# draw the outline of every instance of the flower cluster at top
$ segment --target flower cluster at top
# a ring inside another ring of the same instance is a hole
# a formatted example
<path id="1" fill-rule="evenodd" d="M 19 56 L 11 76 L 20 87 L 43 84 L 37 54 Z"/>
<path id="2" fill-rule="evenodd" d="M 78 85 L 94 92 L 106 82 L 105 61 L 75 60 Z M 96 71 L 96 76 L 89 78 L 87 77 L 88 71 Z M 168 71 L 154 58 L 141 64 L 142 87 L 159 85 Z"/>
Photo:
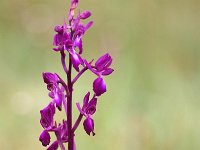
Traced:
<path id="1" fill-rule="evenodd" d="M 79 12 L 79 10 L 75 17 L 75 11 L 78 4 L 78 0 L 72 0 L 68 15 L 68 24 L 65 20 L 63 25 L 59 25 L 55 26 L 55 30 L 56 34 L 54 35 L 53 42 L 54 47 L 53 50 L 60 53 L 61 57 L 61 63 L 66 74 L 67 78 L 66 83 L 57 73 L 43 72 L 43 79 L 49 91 L 49 96 L 52 100 L 47 106 L 40 111 L 41 116 L 40 123 L 43 128 L 43 130 L 39 138 L 43 146 L 47 147 L 47 150 L 56 150 L 59 146 L 62 150 L 66 150 L 64 143 L 67 143 L 68 147 L 68 150 L 75 150 L 76 148 L 74 137 L 75 136 L 75 132 L 81 121 L 84 117 L 83 125 L 85 132 L 89 135 L 95 135 L 94 128 L 94 121 L 92 117 L 96 111 L 96 107 L 99 97 L 106 92 L 106 84 L 104 80 L 104 76 L 110 75 L 114 70 L 110 67 L 112 60 L 111 56 L 107 53 L 102 56 L 94 63 L 83 58 L 81 54 L 83 53 L 82 39 L 88 29 L 94 24 L 91 20 L 87 24 L 83 24 L 82 21 L 90 17 L 92 12 L 88 11 Z M 83 74 L 87 69 L 97 77 L 93 82 L 93 92 L 87 92 L 84 97 L 82 106 L 78 101 L 76 105 L 80 113 L 76 121 L 72 124 L 72 101 L 73 103 L 72 95 L 74 90 L 73 86 L 76 82 Z M 55 122 L 55 116 L 56 110 L 61 111 L 64 109 L 66 116 L 61 123 Z M 54 133 L 56 137 L 56 141 L 51 141 L 50 133 Z M 73 68 L 77 74 L 73 79 L 72 77 L 72 73 Z M 68 66 L 66 63 L 66 53 L 68 56 Z"/>

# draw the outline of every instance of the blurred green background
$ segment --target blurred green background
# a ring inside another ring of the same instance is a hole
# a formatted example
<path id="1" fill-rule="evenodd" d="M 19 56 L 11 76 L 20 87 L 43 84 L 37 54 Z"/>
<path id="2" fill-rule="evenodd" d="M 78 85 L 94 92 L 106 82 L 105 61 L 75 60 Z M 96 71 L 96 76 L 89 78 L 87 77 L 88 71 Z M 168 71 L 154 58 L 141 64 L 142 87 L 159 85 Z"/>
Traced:
<path id="1" fill-rule="evenodd" d="M 108 51 L 114 57 L 113 67 L 115 71 L 112 75 L 106 78 L 108 92 L 100 98 L 96 114 L 94 115 L 96 136 L 90 137 L 85 133 L 81 124 L 76 134 L 77 150 L 182 150 L 200 150 L 200 144 L 200 78 L 200 0 L 92 0 L 80 0 L 79 8 L 83 10 L 87 9 L 93 12 L 91 19 L 95 22 L 93 27 L 89 30 L 84 38 L 84 55 L 87 59 L 96 58 Z M 37 138 L 42 130 L 39 122 L 40 116 L 39 112 L 50 100 L 46 86 L 42 80 L 41 73 L 45 71 L 56 72 L 64 78 L 64 73 L 60 64 L 60 55 L 52 51 L 52 39 L 54 26 L 62 23 L 69 7 L 69 1 L 59 0 L 0 0 L 0 7 L 0 88 L 0 150 L 44 150 Z M 87 72 L 75 86 L 74 102 L 81 101 L 87 90 L 91 90 L 93 75 Z M 75 109 L 75 116 L 78 111 Z"/>

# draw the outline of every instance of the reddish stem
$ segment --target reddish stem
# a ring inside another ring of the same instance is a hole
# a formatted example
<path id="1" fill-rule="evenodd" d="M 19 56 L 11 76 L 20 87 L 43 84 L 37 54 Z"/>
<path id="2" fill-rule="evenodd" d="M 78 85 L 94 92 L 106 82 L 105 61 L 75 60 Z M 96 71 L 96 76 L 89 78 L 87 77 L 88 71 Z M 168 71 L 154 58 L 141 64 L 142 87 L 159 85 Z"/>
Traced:
<path id="1" fill-rule="evenodd" d="M 69 68 L 67 76 L 68 85 L 69 93 L 69 97 L 67 97 L 67 119 L 68 135 L 68 150 L 73 150 L 74 146 L 74 135 L 72 129 L 72 87 L 71 76 L 72 66 L 71 57 L 69 53 Z"/>
<path id="2" fill-rule="evenodd" d="M 84 67 L 77 75 L 72 81 L 72 84 L 74 84 L 79 78 L 88 68 L 86 67 Z"/>
<path id="3" fill-rule="evenodd" d="M 78 127 L 82 119 L 83 116 L 80 112 L 79 116 L 76 121 L 72 129 L 73 132 L 75 132 L 75 131 Z"/>

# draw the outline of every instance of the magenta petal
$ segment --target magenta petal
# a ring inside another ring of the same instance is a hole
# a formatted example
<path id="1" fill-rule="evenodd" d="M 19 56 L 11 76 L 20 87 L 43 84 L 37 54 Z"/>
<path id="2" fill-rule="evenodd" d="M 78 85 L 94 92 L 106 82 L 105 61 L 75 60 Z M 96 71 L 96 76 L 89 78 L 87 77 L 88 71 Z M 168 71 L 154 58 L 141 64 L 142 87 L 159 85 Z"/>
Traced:
<path id="1" fill-rule="evenodd" d="M 114 70 L 110 68 L 105 69 L 102 73 L 102 75 L 106 76 L 111 74 Z"/>
<path id="2" fill-rule="evenodd" d="M 40 142 L 41 140 L 42 145 L 46 147 L 48 144 L 49 146 L 50 140 L 51 139 L 49 134 L 45 129 L 41 134 L 39 138 Z"/>
<path id="3" fill-rule="evenodd" d="M 99 77 L 96 79 L 95 80 L 93 83 L 93 91 L 95 92 L 96 96 L 99 96 L 105 92 L 106 92 L 106 84 L 104 80 L 102 79 L 104 78 Z"/>
<path id="4" fill-rule="evenodd" d="M 92 21 L 88 22 L 88 23 L 85 27 L 85 31 L 86 31 L 93 25 L 93 21 Z"/>
<path id="5" fill-rule="evenodd" d="M 109 56 L 109 60 L 105 66 L 105 68 L 111 67 L 110 66 L 112 63 L 112 59 L 110 55 Z"/>
<path id="6" fill-rule="evenodd" d="M 88 117 L 84 120 L 83 124 L 84 128 L 84 129 L 89 136 L 92 131 L 94 137 L 95 134 L 94 131 L 94 122 L 92 118 Z"/>
<path id="7" fill-rule="evenodd" d="M 58 142 L 56 141 L 52 143 L 47 149 L 48 150 L 57 150 L 58 148 Z"/>
<path id="8" fill-rule="evenodd" d="M 85 96 L 84 99 L 83 103 L 83 107 L 86 107 L 88 104 L 90 93 L 89 91 Z"/>
<path id="9" fill-rule="evenodd" d="M 107 53 L 105 54 L 98 59 L 95 64 L 96 67 L 98 67 L 105 63 L 107 60 L 109 54 Z"/>

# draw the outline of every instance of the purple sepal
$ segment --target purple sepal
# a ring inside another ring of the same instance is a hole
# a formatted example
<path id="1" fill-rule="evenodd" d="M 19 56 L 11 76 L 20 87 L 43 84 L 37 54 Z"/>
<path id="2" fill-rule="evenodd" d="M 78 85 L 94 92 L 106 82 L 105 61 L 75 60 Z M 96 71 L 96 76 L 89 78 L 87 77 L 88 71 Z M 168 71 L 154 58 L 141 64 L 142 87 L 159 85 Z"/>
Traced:
<path id="1" fill-rule="evenodd" d="M 111 74 L 114 70 L 112 68 L 109 68 L 105 69 L 102 73 L 103 76 L 106 76 Z"/>
<path id="2" fill-rule="evenodd" d="M 63 26 L 59 25 L 57 25 L 56 27 L 55 25 L 54 31 L 58 33 L 63 33 L 64 29 L 63 31 Z"/>
<path id="3" fill-rule="evenodd" d="M 96 96 L 99 96 L 105 92 L 106 92 L 106 84 L 104 80 L 102 79 L 104 78 L 99 77 L 98 78 L 94 80 L 93 85 L 93 91 L 95 92 Z"/>
<path id="4" fill-rule="evenodd" d="M 56 84 L 58 80 L 58 79 L 57 75 L 49 72 L 43 72 L 42 76 L 43 74 L 43 79 L 46 84 Z"/>
<path id="5" fill-rule="evenodd" d="M 99 71 L 101 71 L 108 68 L 111 64 L 112 63 L 112 59 L 110 55 L 107 53 L 105 54 L 98 59 L 95 64 L 96 69 Z"/>
<path id="6" fill-rule="evenodd" d="M 83 104 L 83 108 L 86 108 L 88 105 L 89 98 L 90 94 L 90 92 L 88 92 L 84 97 Z"/>
<path id="7" fill-rule="evenodd" d="M 86 19 L 90 17 L 91 16 L 91 12 L 86 10 L 87 11 L 85 11 L 80 14 L 80 18 L 82 19 Z"/>
<path id="8" fill-rule="evenodd" d="M 56 141 L 52 143 L 47 149 L 48 150 L 57 150 L 58 148 L 58 142 Z"/>
<path id="9" fill-rule="evenodd" d="M 86 31 L 93 25 L 93 21 L 90 21 L 90 23 L 89 21 L 85 27 L 85 31 Z"/>
<path id="10" fill-rule="evenodd" d="M 83 124 L 84 128 L 84 129 L 89 136 L 92 131 L 93 137 L 95 135 L 94 130 L 94 122 L 92 118 L 88 117 L 84 120 Z"/>
<path id="11" fill-rule="evenodd" d="M 42 145 L 46 147 L 48 145 L 49 145 L 51 137 L 50 136 L 48 132 L 49 131 L 44 130 L 43 131 L 40 136 L 39 139 L 41 141 Z"/>

